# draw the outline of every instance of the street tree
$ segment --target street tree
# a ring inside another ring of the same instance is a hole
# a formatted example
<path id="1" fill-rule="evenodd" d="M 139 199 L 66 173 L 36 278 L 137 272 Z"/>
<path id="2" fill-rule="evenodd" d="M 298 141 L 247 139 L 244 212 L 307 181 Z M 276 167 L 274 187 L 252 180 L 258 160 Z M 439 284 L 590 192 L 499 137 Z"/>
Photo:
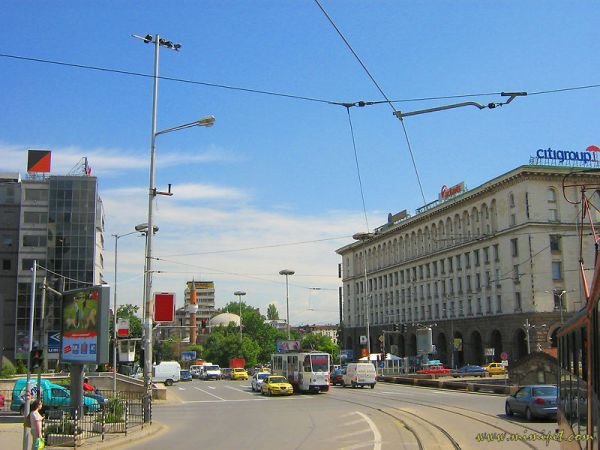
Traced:
<path id="1" fill-rule="evenodd" d="M 338 359 L 339 351 L 339 346 L 328 336 L 317 334 L 311 333 L 304 336 L 301 342 L 301 346 L 303 349 L 307 349 L 326 352 L 330 354 L 334 362 Z"/>
<path id="2" fill-rule="evenodd" d="M 275 304 L 269 304 L 267 311 L 267 319 L 270 320 L 279 320 L 279 314 L 277 308 Z"/>

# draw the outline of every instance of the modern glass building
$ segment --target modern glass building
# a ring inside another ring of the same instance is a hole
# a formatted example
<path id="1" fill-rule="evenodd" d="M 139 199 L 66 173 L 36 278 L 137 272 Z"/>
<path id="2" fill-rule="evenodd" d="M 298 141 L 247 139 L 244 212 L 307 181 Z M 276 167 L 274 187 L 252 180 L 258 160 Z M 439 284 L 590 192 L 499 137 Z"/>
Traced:
<path id="1" fill-rule="evenodd" d="M 46 295 L 44 312 L 41 308 L 44 276 L 49 286 L 69 290 L 103 283 L 104 216 L 101 199 L 98 194 L 98 178 L 82 175 L 40 177 L 21 180 L 0 175 L 0 231 L 2 238 L 0 245 L 0 259 L 5 270 L 0 273 L 0 309 L 5 312 L 1 318 L 1 344 L 4 355 L 12 359 L 23 359 L 27 358 L 33 261 L 37 262 L 35 323 L 34 344 L 43 343 L 48 352 L 46 360 L 56 360 L 58 356 L 57 332 L 60 328 L 61 302 L 52 295 Z M 7 192 L 15 193 L 8 197 Z"/>

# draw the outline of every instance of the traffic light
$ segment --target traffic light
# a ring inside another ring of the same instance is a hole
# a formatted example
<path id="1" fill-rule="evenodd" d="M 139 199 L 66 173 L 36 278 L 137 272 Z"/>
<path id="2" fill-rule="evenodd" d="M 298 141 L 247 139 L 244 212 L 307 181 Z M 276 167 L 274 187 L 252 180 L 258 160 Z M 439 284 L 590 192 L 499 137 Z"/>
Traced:
<path id="1" fill-rule="evenodd" d="M 207 320 L 205 319 L 201 319 L 201 326 L 202 332 L 204 332 L 206 328 L 207 322 Z"/>
<path id="2" fill-rule="evenodd" d="M 41 349 L 40 349 L 35 348 L 31 350 L 30 359 L 30 369 L 32 370 L 40 368 L 42 366 L 43 356 Z"/>
<path id="3" fill-rule="evenodd" d="M 393 324 L 393 330 L 394 332 L 398 332 L 399 330 L 399 324 L 395 324 L 397 323 Z"/>

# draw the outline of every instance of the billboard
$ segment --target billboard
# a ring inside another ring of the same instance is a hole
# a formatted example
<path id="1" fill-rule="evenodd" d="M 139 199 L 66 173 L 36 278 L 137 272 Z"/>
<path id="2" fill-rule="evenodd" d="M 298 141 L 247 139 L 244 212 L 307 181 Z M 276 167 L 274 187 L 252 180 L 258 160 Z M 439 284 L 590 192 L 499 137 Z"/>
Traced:
<path id="1" fill-rule="evenodd" d="M 28 157 L 27 172 L 32 173 L 32 172 L 39 173 L 49 173 L 51 168 L 51 151 L 47 150 L 28 150 Z"/>
<path id="2" fill-rule="evenodd" d="M 173 322 L 175 319 L 175 293 L 154 293 L 154 322 Z"/>
<path id="3" fill-rule="evenodd" d="M 298 351 L 300 351 L 301 347 L 300 346 L 300 341 L 296 340 L 278 340 L 276 343 L 276 348 L 277 352 Z"/>
<path id="4" fill-rule="evenodd" d="M 62 335 L 60 350 L 60 358 L 61 362 L 76 363 L 103 364 L 108 362 L 109 358 L 108 343 L 110 339 L 109 334 L 109 318 L 110 288 L 106 286 L 95 286 L 86 288 L 69 291 L 63 294 Z"/>

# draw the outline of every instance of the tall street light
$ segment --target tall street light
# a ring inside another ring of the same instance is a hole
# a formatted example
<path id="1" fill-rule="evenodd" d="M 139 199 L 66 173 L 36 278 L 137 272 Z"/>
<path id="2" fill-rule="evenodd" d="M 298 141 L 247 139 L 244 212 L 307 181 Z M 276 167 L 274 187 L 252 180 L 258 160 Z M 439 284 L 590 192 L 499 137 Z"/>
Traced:
<path id="1" fill-rule="evenodd" d="M 280 275 L 285 275 L 286 279 L 286 314 L 287 326 L 288 340 L 291 340 L 290 319 L 289 316 L 289 291 L 288 276 L 294 275 L 296 273 L 292 270 L 286 269 L 284 269 L 279 272 Z"/>
<path id="2" fill-rule="evenodd" d="M 148 230 L 153 230 L 153 203 L 155 195 L 172 195 L 169 188 L 168 192 L 158 192 L 154 186 L 154 166 L 156 137 L 163 134 L 196 126 L 204 126 L 209 127 L 213 125 L 215 121 L 214 117 L 210 116 L 199 120 L 160 131 L 156 131 L 157 117 L 157 106 L 158 92 L 159 50 L 161 46 L 178 52 L 181 45 L 160 37 L 157 33 L 154 37 L 149 34 L 144 37 L 133 35 L 135 37 L 142 40 L 146 43 L 151 43 L 155 45 L 154 57 L 153 96 L 152 113 L 151 134 L 150 165 L 148 203 Z M 145 309 L 144 332 L 144 384 L 147 393 L 149 391 L 152 365 L 152 319 L 151 312 L 152 296 L 151 292 L 152 276 L 152 233 L 147 233 L 146 252 L 145 257 L 146 261 L 145 280 Z M 149 404 L 145 409 L 145 420 L 149 420 Z"/>
<path id="3" fill-rule="evenodd" d="M 367 259 L 366 248 L 367 242 L 375 237 L 375 234 L 367 232 L 368 233 L 357 233 L 353 235 L 353 239 L 357 240 L 362 242 L 363 251 L 364 285 L 365 283 L 364 290 L 365 307 L 366 321 L 366 327 L 367 347 L 369 358 L 371 353 L 370 328 L 370 309 L 369 305 L 370 299 L 370 291 L 368 288 L 367 265 Z"/>
<path id="4" fill-rule="evenodd" d="M 117 375 L 117 284 L 118 252 L 118 239 L 137 233 L 139 232 L 137 230 L 131 232 L 119 235 L 120 234 L 111 234 L 115 239 L 114 273 L 113 307 L 113 397 L 116 397 Z"/>
<path id="5" fill-rule="evenodd" d="M 242 341 L 242 302 L 241 297 L 246 295 L 246 292 L 242 291 L 236 291 L 235 290 L 234 295 L 238 296 L 239 304 L 240 318 L 239 318 L 240 338 L 240 344 Z"/>

